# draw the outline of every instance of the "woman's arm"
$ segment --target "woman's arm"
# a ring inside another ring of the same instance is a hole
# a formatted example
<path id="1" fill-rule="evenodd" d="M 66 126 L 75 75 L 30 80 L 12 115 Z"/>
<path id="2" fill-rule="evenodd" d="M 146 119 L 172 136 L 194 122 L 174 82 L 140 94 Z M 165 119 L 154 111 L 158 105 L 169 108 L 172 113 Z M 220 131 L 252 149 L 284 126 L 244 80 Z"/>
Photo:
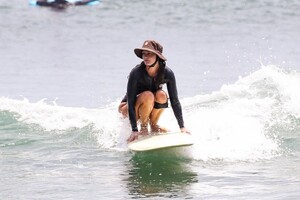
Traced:
<path id="1" fill-rule="evenodd" d="M 166 68 L 167 78 L 168 79 L 167 86 L 168 91 L 171 104 L 174 114 L 177 120 L 178 124 L 180 128 L 184 128 L 184 122 L 182 113 L 182 109 L 181 104 L 179 100 L 178 95 L 176 81 L 175 76 L 172 70 L 168 68 Z"/>
<path id="2" fill-rule="evenodd" d="M 137 96 L 137 81 L 135 75 L 135 70 L 132 70 L 129 76 L 127 86 L 127 96 L 128 112 L 130 123 L 131 123 L 132 131 L 138 131 L 136 119 L 135 105 Z"/>

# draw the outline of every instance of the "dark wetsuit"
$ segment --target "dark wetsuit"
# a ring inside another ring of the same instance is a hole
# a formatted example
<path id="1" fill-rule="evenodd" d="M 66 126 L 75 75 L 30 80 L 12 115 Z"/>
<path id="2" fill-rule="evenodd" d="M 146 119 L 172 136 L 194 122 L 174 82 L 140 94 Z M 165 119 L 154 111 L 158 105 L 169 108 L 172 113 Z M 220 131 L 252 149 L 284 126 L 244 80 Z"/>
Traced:
<path id="1" fill-rule="evenodd" d="M 164 72 L 164 80 L 158 85 L 155 84 L 155 78 L 149 76 L 145 68 L 145 65 L 140 64 L 133 68 L 129 76 L 127 87 L 127 92 L 125 96 L 121 102 L 127 102 L 128 106 L 129 118 L 131 125 L 133 131 L 138 131 L 137 126 L 135 108 L 135 104 L 137 97 L 137 95 L 145 91 L 149 91 L 153 92 L 153 93 L 162 88 L 162 84 L 167 84 L 168 93 L 172 108 L 180 128 L 184 128 L 184 123 L 182 115 L 182 110 L 180 102 L 178 98 L 176 82 L 174 74 L 172 70 L 166 66 Z"/>
<path id="2" fill-rule="evenodd" d="M 67 6 L 73 4 L 66 0 L 58 0 L 49 2 L 44 0 L 41 1 L 37 1 L 36 4 L 40 6 L 44 6 L 56 8 L 66 8 Z M 74 5 L 87 5 L 87 4 L 95 1 L 97 0 L 87 0 L 83 1 L 78 1 L 74 2 Z"/>
<path id="3" fill-rule="evenodd" d="M 37 1 L 36 4 L 40 6 L 45 6 L 59 8 L 64 8 L 65 6 L 69 5 L 69 2 L 65 0 L 55 1 L 49 2 L 44 0 L 42 1 Z"/>

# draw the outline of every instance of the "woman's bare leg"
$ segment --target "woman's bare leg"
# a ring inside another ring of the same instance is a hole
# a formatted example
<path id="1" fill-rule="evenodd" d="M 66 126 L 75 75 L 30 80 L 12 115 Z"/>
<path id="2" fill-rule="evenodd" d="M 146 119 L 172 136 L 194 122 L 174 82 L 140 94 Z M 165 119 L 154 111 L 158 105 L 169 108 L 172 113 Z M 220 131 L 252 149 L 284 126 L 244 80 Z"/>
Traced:
<path id="1" fill-rule="evenodd" d="M 150 91 L 146 91 L 138 95 L 135 107 L 137 121 L 140 120 L 141 124 L 141 131 L 139 132 L 146 134 L 148 133 L 148 124 L 150 118 L 150 123 L 151 131 L 154 132 L 167 132 L 168 130 L 157 125 L 159 119 L 164 110 L 164 108 L 156 109 L 154 107 L 154 102 L 157 102 L 163 104 L 167 102 L 167 94 L 162 90 L 160 90 L 155 93 L 155 95 L 151 92 Z M 124 117 L 128 117 L 128 107 L 127 102 L 122 102 L 119 106 L 119 111 L 123 116 Z"/>
<path id="2" fill-rule="evenodd" d="M 128 117 L 128 107 L 127 102 L 121 102 L 118 108 L 119 113 L 121 113 L 124 118 Z"/>
<path id="3" fill-rule="evenodd" d="M 144 91 L 146 92 L 143 92 L 137 96 L 137 99 L 135 107 L 136 112 L 137 120 L 140 120 L 141 125 L 141 129 L 140 132 L 146 134 L 148 134 L 148 127 L 149 117 L 153 109 L 154 105 L 154 99 L 155 101 L 154 95 L 153 93 L 149 91 Z"/>
<path id="4" fill-rule="evenodd" d="M 160 117 L 164 110 L 164 108 L 160 108 L 160 109 L 153 108 L 153 109 L 150 116 L 150 120 L 151 132 L 167 132 L 168 130 L 164 128 L 158 126 L 157 124 Z M 155 102 L 162 104 L 166 103 L 168 98 L 166 93 L 162 90 L 158 90 L 155 94 Z"/>

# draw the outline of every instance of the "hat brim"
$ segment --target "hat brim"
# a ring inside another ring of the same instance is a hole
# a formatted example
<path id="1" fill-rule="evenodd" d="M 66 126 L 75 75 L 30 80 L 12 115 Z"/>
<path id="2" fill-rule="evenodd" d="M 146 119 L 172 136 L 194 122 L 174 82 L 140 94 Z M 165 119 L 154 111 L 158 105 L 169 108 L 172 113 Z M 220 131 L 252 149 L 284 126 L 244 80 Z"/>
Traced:
<path id="1" fill-rule="evenodd" d="M 134 51 L 137 57 L 141 58 L 142 60 L 142 51 L 147 51 L 151 52 L 155 54 L 160 58 L 165 61 L 167 60 L 161 53 L 151 50 L 153 49 L 145 48 L 135 48 Z"/>

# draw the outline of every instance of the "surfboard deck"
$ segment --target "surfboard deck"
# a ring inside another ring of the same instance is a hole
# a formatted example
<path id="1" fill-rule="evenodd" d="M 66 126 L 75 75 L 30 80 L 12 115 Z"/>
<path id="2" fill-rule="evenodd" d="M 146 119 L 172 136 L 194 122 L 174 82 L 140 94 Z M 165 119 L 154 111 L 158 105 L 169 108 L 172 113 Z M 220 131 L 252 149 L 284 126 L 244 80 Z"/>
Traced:
<path id="1" fill-rule="evenodd" d="M 194 144 L 192 135 L 185 133 L 177 132 L 175 133 L 167 133 L 157 134 L 146 136 L 140 137 L 139 139 L 129 143 L 128 148 L 133 151 L 139 152 L 155 150 L 162 149 L 170 148 L 179 147 L 189 146 Z"/>

